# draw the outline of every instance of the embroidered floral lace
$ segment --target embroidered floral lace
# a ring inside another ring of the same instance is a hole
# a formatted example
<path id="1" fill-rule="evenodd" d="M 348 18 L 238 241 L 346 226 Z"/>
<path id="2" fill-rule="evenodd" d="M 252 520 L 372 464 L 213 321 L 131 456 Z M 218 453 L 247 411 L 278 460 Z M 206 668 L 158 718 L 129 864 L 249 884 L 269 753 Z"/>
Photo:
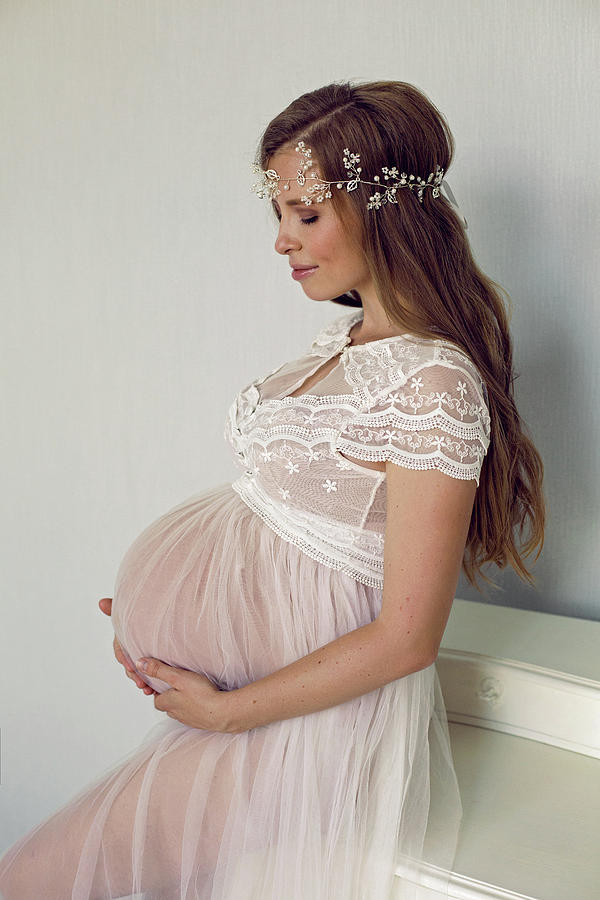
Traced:
<path id="1" fill-rule="evenodd" d="M 231 484 L 241 497 L 273 530 L 324 565 L 341 570 L 364 584 L 382 587 L 386 499 L 386 473 L 348 460 L 387 461 L 412 469 L 436 468 L 453 478 L 479 480 L 482 463 L 490 442 L 490 423 L 486 387 L 473 362 L 459 347 L 445 340 L 403 335 L 350 346 L 349 329 L 364 316 L 361 308 L 337 318 L 318 333 L 305 357 L 283 364 L 241 390 L 230 407 L 224 433 L 244 474 Z M 289 397 L 309 376 L 338 354 L 338 364 L 301 396 Z"/>

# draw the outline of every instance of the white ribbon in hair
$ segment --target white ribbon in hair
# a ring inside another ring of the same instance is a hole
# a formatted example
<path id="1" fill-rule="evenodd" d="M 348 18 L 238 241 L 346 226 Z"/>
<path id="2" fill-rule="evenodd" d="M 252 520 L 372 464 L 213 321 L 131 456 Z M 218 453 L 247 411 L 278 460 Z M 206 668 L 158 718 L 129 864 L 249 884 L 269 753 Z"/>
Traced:
<path id="1" fill-rule="evenodd" d="M 468 228 L 467 222 L 459 207 L 455 197 L 447 181 L 445 179 L 440 183 L 440 188 L 449 202 L 454 208 L 457 214 L 464 226 L 465 230 Z"/>

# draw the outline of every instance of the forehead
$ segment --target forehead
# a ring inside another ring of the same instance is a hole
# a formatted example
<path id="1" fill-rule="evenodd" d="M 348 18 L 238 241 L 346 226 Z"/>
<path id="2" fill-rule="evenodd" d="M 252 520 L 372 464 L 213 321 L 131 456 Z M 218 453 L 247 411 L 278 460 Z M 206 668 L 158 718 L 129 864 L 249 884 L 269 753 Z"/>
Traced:
<path id="1" fill-rule="evenodd" d="M 313 182 L 312 173 L 319 175 L 316 161 L 311 155 L 312 165 L 305 169 L 303 168 L 306 158 L 302 153 L 297 152 L 292 148 L 283 148 L 276 152 L 268 159 L 266 169 L 275 170 L 280 178 L 279 189 L 281 193 L 272 199 L 274 203 L 306 207 L 300 198 L 306 194 L 306 190 Z M 299 185 L 296 179 L 299 171 L 303 171 L 306 179 L 305 185 Z"/>
<path id="2" fill-rule="evenodd" d="M 282 178 L 295 178 L 299 169 L 303 169 L 304 164 L 308 161 L 304 154 L 296 151 L 293 147 L 284 147 L 272 154 L 268 161 L 267 169 L 275 169 Z M 311 156 L 312 164 L 304 170 L 306 174 L 317 169 L 317 163 L 311 150 Z"/>

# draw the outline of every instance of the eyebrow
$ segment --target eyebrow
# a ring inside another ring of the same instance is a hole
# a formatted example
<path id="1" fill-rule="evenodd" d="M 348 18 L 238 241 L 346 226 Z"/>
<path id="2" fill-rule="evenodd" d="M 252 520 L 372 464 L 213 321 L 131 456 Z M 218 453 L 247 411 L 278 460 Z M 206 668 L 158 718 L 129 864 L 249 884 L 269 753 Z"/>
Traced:
<path id="1" fill-rule="evenodd" d="M 286 205 L 290 206 L 299 205 L 306 205 L 302 200 L 294 199 L 290 199 L 285 201 Z M 272 202 L 276 209 L 276 201 L 273 200 Z"/>

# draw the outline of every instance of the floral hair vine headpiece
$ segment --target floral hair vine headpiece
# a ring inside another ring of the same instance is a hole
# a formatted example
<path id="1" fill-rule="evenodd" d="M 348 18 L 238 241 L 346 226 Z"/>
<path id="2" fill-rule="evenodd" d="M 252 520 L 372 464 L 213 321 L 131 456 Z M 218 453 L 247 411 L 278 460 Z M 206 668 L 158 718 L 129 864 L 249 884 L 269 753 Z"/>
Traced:
<path id="1" fill-rule="evenodd" d="M 332 196 L 330 188 L 334 183 L 339 190 L 346 184 L 348 192 L 356 189 L 359 183 L 385 188 L 385 193 L 375 192 L 369 199 L 366 209 L 378 209 L 387 202 L 397 203 L 396 191 L 404 187 L 417 191 L 419 202 L 422 203 L 423 191 L 430 186 L 434 198 L 439 196 L 444 170 L 438 165 L 435 172 L 430 174 L 426 180 L 418 176 L 399 173 L 397 166 L 383 167 L 384 181 L 391 181 L 388 185 L 382 184 L 379 175 L 374 176 L 374 181 L 367 181 L 361 178 L 360 156 L 345 147 L 343 163 L 352 178 L 343 180 L 329 181 L 322 180 L 317 173 L 312 172 L 307 176 L 318 181 L 307 189 L 307 194 L 299 198 L 308 206 L 314 201 L 320 202 Z M 271 199 L 281 193 L 278 186 L 280 181 L 284 181 L 283 190 L 289 190 L 289 183 L 292 179 L 282 179 L 274 169 L 262 170 L 256 163 L 251 169 L 257 174 L 262 176 L 262 180 L 254 184 L 251 189 L 262 199 L 266 196 Z M 304 158 L 302 165 L 298 170 L 295 179 L 299 186 L 303 186 L 307 179 L 305 172 L 314 162 L 311 157 L 311 150 L 301 139 L 294 150 L 303 154 Z"/>

